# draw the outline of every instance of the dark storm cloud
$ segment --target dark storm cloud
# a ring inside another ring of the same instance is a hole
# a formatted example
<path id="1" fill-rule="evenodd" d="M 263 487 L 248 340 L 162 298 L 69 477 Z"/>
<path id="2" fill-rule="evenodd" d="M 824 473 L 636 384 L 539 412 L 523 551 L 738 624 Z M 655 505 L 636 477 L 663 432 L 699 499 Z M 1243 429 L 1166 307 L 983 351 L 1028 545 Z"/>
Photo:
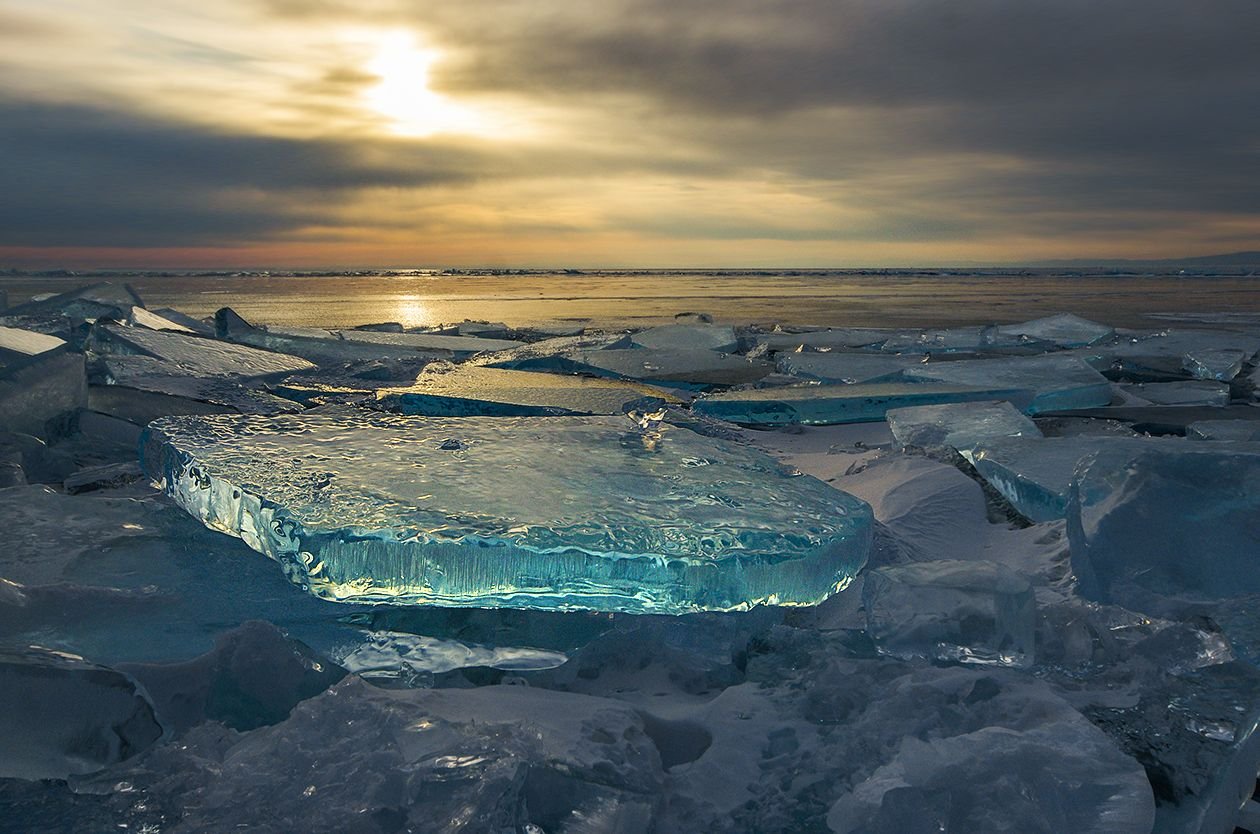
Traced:
<path id="1" fill-rule="evenodd" d="M 84 106 L 44 104 L 0 99 L 0 194 L 0 245 L 66 245 L 175 246 L 263 239 L 318 220 L 345 193 L 368 187 L 415 187 L 465 181 L 471 177 L 468 154 L 458 151 L 438 152 L 424 146 L 385 141 L 363 142 L 283 139 L 221 132 L 179 123 Z"/>

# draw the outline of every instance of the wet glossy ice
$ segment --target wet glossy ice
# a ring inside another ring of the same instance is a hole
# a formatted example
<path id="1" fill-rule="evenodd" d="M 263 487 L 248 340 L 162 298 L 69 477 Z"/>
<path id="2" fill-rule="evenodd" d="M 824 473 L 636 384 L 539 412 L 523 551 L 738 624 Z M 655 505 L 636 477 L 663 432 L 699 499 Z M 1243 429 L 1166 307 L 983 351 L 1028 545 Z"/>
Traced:
<path id="1" fill-rule="evenodd" d="M 665 612 L 742 609 L 756 604 L 814 604 L 845 586 L 865 561 L 872 531 L 868 506 L 813 479 L 789 473 L 763 454 L 665 425 L 659 436 L 642 434 L 625 418 L 416 418 L 346 412 L 316 416 L 165 418 L 149 426 L 142 463 L 174 499 L 208 526 L 241 536 L 250 546 L 278 560 L 292 579 L 323 598 L 451 605 Z"/>

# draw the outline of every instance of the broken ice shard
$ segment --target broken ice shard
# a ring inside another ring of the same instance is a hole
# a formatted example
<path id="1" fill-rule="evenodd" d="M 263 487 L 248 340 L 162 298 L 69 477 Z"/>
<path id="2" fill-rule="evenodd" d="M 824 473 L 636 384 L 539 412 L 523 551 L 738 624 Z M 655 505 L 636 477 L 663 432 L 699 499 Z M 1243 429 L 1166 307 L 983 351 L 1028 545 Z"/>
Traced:
<path id="1" fill-rule="evenodd" d="M 0 426 L 6 431 L 45 436 L 60 417 L 88 404 L 84 355 L 69 352 L 65 343 L 56 337 L 14 328 L 0 327 Z"/>
<path id="2" fill-rule="evenodd" d="M 1017 324 L 999 326 L 998 331 L 1005 335 L 1021 336 L 1033 340 L 1046 342 L 1062 348 L 1070 348 L 1088 346 L 1114 335 L 1114 328 L 1068 313 L 1061 313 Z"/>
<path id="3" fill-rule="evenodd" d="M 1192 440 L 1235 441 L 1260 441 L 1260 419 L 1255 420 L 1218 420 L 1200 421 L 1192 423 L 1186 428 L 1186 438 Z"/>
<path id="4" fill-rule="evenodd" d="M 188 334 L 114 325 L 96 325 L 92 335 L 92 349 L 98 353 L 148 356 L 162 361 L 173 375 L 257 378 L 287 374 L 314 368 L 311 363 L 299 357 L 252 348 Z"/>
<path id="5" fill-rule="evenodd" d="M 619 415 L 627 412 L 627 406 L 645 398 L 673 399 L 663 391 L 630 382 L 471 366 L 454 366 L 436 363 L 425 370 L 411 387 L 377 390 L 376 406 L 383 410 L 412 415 L 441 416 L 564 416 Z"/>
<path id="6" fill-rule="evenodd" d="M 421 333 L 397 333 L 361 330 L 342 330 L 338 334 L 343 341 L 409 349 L 416 352 L 449 353 L 454 359 L 464 359 L 476 354 L 510 349 L 520 346 L 519 342 L 506 340 L 460 336 L 452 336 Z"/>
<path id="7" fill-rule="evenodd" d="M 886 340 L 881 349 L 886 352 L 916 354 L 931 353 L 976 352 L 1025 347 L 1028 341 L 1018 336 L 1004 334 L 994 325 L 906 331 Z"/>
<path id="8" fill-rule="evenodd" d="M 983 402 L 930 405 L 896 409 L 887 412 L 887 421 L 898 447 L 913 446 L 922 448 L 947 447 L 959 450 L 970 449 L 980 443 L 993 438 L 1015 436 L 1040 437 L 1041 433 L 1031 419 L 1022 414 L 1009 403 L 1004 401 Z"/>
<path id="9" fill-rule="evenodd" d="M 681 350 L 704 349 L 722 352 L 732 352 L 737 348 L 738 342 L 734 329 L 728 326 L 673 324 L 647 329 L 634 334 L 631 338 L 634 345 L 644 348 L 662 350 Z"/>
<path id="10" fill-rule="evenodd" d="M 887 410 L 914 405 L 1014 398 L 1029 399 L 1028 391 L 1011 388 L 988 388 L 959 385 L 923 383 L 867 383 L 852 385 L 814 385 L 731 391 L 704 397 L 692 403 L 694 411 L 743 425 L 758 426 L 778 426 L 794 424 L 822 425 L 883 420 Z"/>
<path id="11" fill-rule="evenodd" d="M 1133 601 L 1133 593 L 1175 598 L 1213 599 L 1260 592 L 1257 543 L 1260 539 L 1260 445 L 1245 443 L 1178 443 L 1174 441 L 1154 448 L 1129 444 L 1103 449 L 1082 464 L 1072 487 L 1067 520 L 1072 562 L 1083 595 L 1101 602 L 1118 597 Z"/>
<path id="12" fill-rule="evenodd" d="M 945 560 L 874 569 L 866 573 L 862 596 L 867 619 L 867 632 L 882 652 L 905 659 L 929 659 L 991 665 L 1026 666 L 1033 662 L 1036 613 L 1032 587 L 1027 580 L 1011 570 L 992 562 Z"/>
<path id="13" fill-rule="evenodd" d="M 1246 351 L 1240 349 L 1222 348 L 1207 348 L 1188 351 L 1183 358 L 1183 366 L 1195 379 L 1230 381 L 1241 372 L 1243 366 L 1249 357 Z"/>
<path id="14" fill-rule="evenodd" d="M 1109 405 L 1112 395 L 1109 382 L 1080 358 L 1066 356 L 1041 356 L 927 363 L 913 366 L 905 371 L 905 376 L 909 378 L 964 385 L 1031 389 L 1035 394 L 1024 410 L 1030 413 L 1098 407 Z"/>
<path id="15" fill-rule="evenodd" d="M 979 474 L 1029 520 L 1040 522 L 1063 518 L 1066 511 L 1069 487 L 1078 464 L 1088 455 L 1106 448 L 1164 448 L 1170 444 L 1181 444 L 1181 440 L 1093 435 L 1057 437 L 1007 437 L 988 440 L 969 450 L 959 450 L 973 465 Z"/>
<path id="16" fill-rule="evenodd" d="M 518 359 L 512 358 L 490 364 L 499 367 L 511 367 L 523 370 L 546 370 L 642 381 L 700 388 L 756 382 L 769 374 L 773 368 L 769 364 L 707 349 L 663 350 L 645 348 L 616 349 L 579 349 L 560 354 Z"/>
<path id="17" fill-rule="evenodd" d="M 1197 405 L 1219 407 L 1227 406 L 1230 401 L 1230 387 L 1225 383 L 1203 380 L 1183 381 L 1126 385 L 1120 386 L 1122 391 L 1154 405 L 1181 406 L 1190 406 Z"/>
<path id="18" fill-rule="evenodd" d="M 261 417 L 172 417 L 150 424 L 142 445 L 143 466 L 175 500 L 209 527 L 238 535 L 253 548 L 279 561 L 292 579 L 318 596 L 336 600 L 383 601 L 465 606 L 675 613 L 703 610 L 741 610 L 757 604 L 813 605 L 846 586 L 865 561 L 873 529 L 868 505 L 809 477 L 789 473 L 765 455 L 668 425 L 646 435 L 624 418 L 422 418 L 346 411 L 316 415 Z"/>
<path id="19" fill-rule="evenodd" d="M 916 355 L 894 355 L 839 352 L 822 353 L 786 353 L 779 357 L 777 367 L 780 372 L 808 379 L 849 384 L 898 380 L 906 368 L 921 364 L 923 357 Z"/>
<path id="20" fill-rule="evenodd" d="M 83 660 L 73 655 L 33 647 L 22 650 L 0 650 L 0 733 L 4 739 L 4 755 L 0 757 L 0 777 L 28 779 L 51 779 L 92 772 L 141 752 L 163 735 L 151 704 L 132 679 L 121 673 Z"/>

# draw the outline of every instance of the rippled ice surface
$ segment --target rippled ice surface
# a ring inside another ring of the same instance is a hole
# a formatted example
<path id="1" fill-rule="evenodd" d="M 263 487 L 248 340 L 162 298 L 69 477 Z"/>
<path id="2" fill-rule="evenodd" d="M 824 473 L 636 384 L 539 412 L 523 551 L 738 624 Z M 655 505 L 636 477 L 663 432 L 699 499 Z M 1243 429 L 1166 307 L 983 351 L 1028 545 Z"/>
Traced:
<path id="1" fill-rule="evenodd" d="M 664 612 L 743 609 L 755 604 L 813 604 L 846 586 L 865 560 L 871 535 L 870 509 L 862 502 L 811 478 L 793 473 L 760 453 L 671 426 L 646 434 L 625 418 L 425 418 L 373 415 L 349 409 L 333 414 L 269 417 L 175 417 L 158 420 L 146 431 L 144 465 L 174 499 L 209 526 L 239 535 L 252 547 L 280 561 L 291 578 L 324 598 L 488 606 Z"/>

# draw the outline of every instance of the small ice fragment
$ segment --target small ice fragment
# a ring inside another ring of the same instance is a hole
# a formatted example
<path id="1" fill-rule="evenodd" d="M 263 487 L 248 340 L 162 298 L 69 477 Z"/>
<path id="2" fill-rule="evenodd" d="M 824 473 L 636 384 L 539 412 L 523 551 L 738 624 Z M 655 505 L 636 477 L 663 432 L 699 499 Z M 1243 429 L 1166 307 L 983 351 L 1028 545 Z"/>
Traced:
<path id="1" fill-rule="evenodd" d="M 867 621 L 866 630 L 881 652 L 905 659 L 920 659 L 1021 667 L 1033 664 L 1036 609 L 1031 584 L 1019 574 L 992 562 L 943 560 L 874 569 L 866 572 L 862 595 Z"/>
<path id="2" fill-rule="evenodd" d="M 1013 436 L 1040 437 L 1041 433 L 1031 419 L 1022 414 L 1007 401 L 984 401 L 978 402 L 920 406 L 890 410 L 887 414 L 887 421 L 898 447 L 914 446 L 924 448 L 947 447 L 959 450 L 968 449 L 992 438 Z"/>
<path id="3" fill-rule="evenodd" d="M 1239 374 L 1248 357 L 1246 350 L 1228 348 L 1207 348 L 1188 351 L 1183 358 L 1183 367 L 1197 379 L 1229 381 Z"/>
<path id="4" fill-rule="evenodd" d="M 138 306 L 132 306 L 128 313 L 127 322 L 133 326 L 142 327 L 153 330 L 190 333 L 199 332 Z"/>

